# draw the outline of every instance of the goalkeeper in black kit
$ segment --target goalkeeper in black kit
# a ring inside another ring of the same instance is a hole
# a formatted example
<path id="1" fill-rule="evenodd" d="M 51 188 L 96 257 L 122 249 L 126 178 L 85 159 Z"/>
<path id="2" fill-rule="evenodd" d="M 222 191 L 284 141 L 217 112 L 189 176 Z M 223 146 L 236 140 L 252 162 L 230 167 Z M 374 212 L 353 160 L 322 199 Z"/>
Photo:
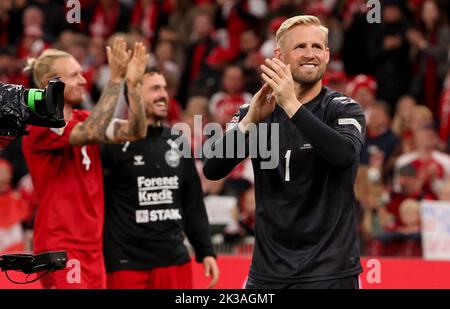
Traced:
<path id="1" fill-rule="evenodd" d="M 238 123 L 211 147 L 210 154 L 220 148 L 226 154 L 232 137 L 234 141 L 243 140 L 247 152 L 251 154 L 255 178 L 256 212 L 255 217 L 255 245 L 246 288 L 358 288 L 358 274 L 362 271 L 359 256 L 355 199 L 353 188 L 358 165 L 358 160 L 365 138 L 365 120 L 363 111 L 358 103 L 346 96 L 322 86 L 322 78 L 329 60 L 328 31 L 315 16 L 301 15 L 286 20 L 280 27 L 276 36 L 277 45 L 273 59 L 267 59 L 261 67 L 264 84 L 248 106 L 241 107 L 239 114 L 234 119 Z M 204 171 L 206 177 L 215 180 L 226 176 L 242 159 L 228 155 L 228 158 L 212 157 L 205 162 Z M 252 145 L 266 143 L 273 146 L 276 139 L 279 146 L 274 153 L 279 157 L 279 164 L 274 168 L 268 169 L 260 153 L 252 151 Z M 265 141 L 256 137 L 263 128 L 272 128 L 274 124 L 279 125 L 278 130 L 272 130 Z M 235 149 L 241 147 L 234 142 Z M 280 132 L 276 137 L 273 132 Z"/>
<path id="2" fill-rule="evenodd" d="M 148 126 L 147 137 L 142 140 L 121 145 L 105 145 L 103 159 L 105 175 L 105 191 L 106 205 L 104 239 L 104 251 L 108 288 L 159 289 L 187 289 L 193 287 L 191 263 L 187 248 L 183 243 L 186 235 L 194 249 L 196 262 L 203 263 L 205 275 L 211 278 L 209 287 L 213 287 L 218 279 L 219 272 L 214 251 L 211 243 L 209 225 L 200 180 L 195 167 L 194 159 L 182 156 L 182 151 L 176 141 L 180 136 L 171 134 L 171 129 L 162 125 L 162 121 L 167 117 L 169 99 L 166 81 L 161 71 L 154 67 L 146 69 L 141 88 L 141 96 L 145 108 Z"/>

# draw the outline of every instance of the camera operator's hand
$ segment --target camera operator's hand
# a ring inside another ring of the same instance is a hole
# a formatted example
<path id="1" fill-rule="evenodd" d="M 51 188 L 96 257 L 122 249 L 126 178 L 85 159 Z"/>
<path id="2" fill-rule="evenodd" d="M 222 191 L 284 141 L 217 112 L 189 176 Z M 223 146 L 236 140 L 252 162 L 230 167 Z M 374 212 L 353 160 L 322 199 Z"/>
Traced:
<path id="1" fill-rule="evenodd" d="M 112 47 L 107 46 L 107 54 L 108 62 L 110 70 L 110 80 L 115 83 L 120 83 L 125 76 L 127 70 L 127 66 L 130 60 L 131 56 L 131 50 L 126 51 L 127 45 L 123 38 L 117 37 L 113 42 Z"/>
<path id="2" fill-rule="evenodd" d="M 141 42 L 137 42 L 134 46 L 134 50 L 133 55 L 130 62 L 129 61 L 128 67 L 126 73 L 126 80 L 129 85 L 133 87 L 140 83 L 144 75 L 146 65 L 148 64 L 149 59 L 150 55 L 145 53 L 145 45 Z"/>

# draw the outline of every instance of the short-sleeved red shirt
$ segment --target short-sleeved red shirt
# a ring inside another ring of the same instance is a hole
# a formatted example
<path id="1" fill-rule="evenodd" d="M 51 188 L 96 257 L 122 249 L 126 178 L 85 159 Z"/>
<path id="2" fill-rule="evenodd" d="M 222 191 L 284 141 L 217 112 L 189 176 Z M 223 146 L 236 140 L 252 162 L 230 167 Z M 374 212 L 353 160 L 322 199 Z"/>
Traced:
<path id="1" fill-rule="evenodd" d="M 90 114 L 86 111 L 74 110 L 71 119 L 64 128 L 58 129 L 29 126 L 29 135 L 23 138 L 23 150 L 35 188 L 39 202 L 34 228 L 34 251 L 37 253 L 50 250 L 63 250 L 72 248 L 102 250 L 102 235 L 104 216 L 104 204 L 102 170 L 99 145 L 71 146 L 69 142 L 70 133 L 76 124 L 84 121 Z"/>

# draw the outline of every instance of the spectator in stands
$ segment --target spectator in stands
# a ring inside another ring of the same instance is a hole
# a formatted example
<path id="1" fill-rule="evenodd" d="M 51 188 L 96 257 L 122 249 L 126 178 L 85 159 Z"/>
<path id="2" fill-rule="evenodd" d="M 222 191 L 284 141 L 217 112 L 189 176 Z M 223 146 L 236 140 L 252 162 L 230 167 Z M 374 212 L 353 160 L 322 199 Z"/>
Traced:
<path id="1" fill-rule="evenodd" d="M 256 204 L 254 187 L 252 186 L 243 193 L 240 203 L 240 207 L 239 222 L 242 229 L 242 236 L 254 236 L 255 220 L 255 210 Z"/>
<path id="2" fill-rule="evenodd" d="M 52 43 L 55 42 L 61 32 L 69 27 L 69 25 L 66 20 L 66 14 L 63 3 L 61 1 L 47 0 L 32 0 L 28 2 L 31 6 L 39 8 L 43 13 L 43 25 L 44 39 Z M 13 1 L 16 2 L 16 6 L 19 1 Z"/>
<path id="3" fill-rule="evenodd" d="M 398 226 L 399 222 L 399 208 L 402 201 L 408 198 L 414 198 L 418 200 L 430 197 L 425 195 L 422 189 L 420 180 L 418 178 L 418 172 L 416 167 L 411 164 L 406 164 L 408 165 L 401 166 L 396 172 L 394 176 L 394 180 L 387 206 L 388 211 L 395 216 L 396 221 Z"/>
<path id="4" fill-rule="evenodd" d="M 240 37 L 243 32 L 248 29 L 257 29 L 261 18 L 267 13 L 267 7 L 264 1 L 260 1 L 256 2 L 248 0 L 243 0 L 241 1 L 218 1 L 219 7 L 216 17 L 216 22 L 218 22 L 220 28 L 224 29 L 226 43 L 222 45 L 226 59 L 231 62 L 235 60 L 239 56 Z"/>
<path id="5" fill-rule="evenodd" d="M 430 110 L 426 106 L 422 105 L 416 105 L 412 108 L 410 117 L 406 118 L 407 119 L 409 118 L 409 121 L 405 123 L 407 126 L 401 137 L 402 144 L 401 149 L 401 153 L 408 153 L 415 150 L 416 146 L 414 142 L 414 136 L 416 131 L 424 126 L 433 125 L 433 116 Z"/>
<path id="6" fill-rule="evenodd" d="M 150 65 L 160 67 L 164 71 L 167 78 L 173 82 L 172 88 L 178 89 L 179 80 L 181 72 L 179 65 L 174 61 L 174 53 L 176 46 L 172 42 L 168 41 L 158 41 L 155 47 L 154 52 L 154 57 L 150 60 Z M 172 92 L 171 95 L 175 95 Z"/>
<path id="7" fill-rule="evenodd" d="M 218 122 L 224 129 L 227 122 L 230 122 L 234 114 L 238 112 L 240 106 L 251 101 L 252 97 L 250 93 L 244 91 L 244 87 L 245 83 L 242 68 L 234 65 L 229 65 L 224 71 L 222 79 L 222 90 L 219 92 L 214 94 L 211 98 L 209 106 L 210 113 L 214 121 Z"/>
<path id="8" fill-rule="evenodd" d="M 183 132 L 184 135 L 190 142 L 192 152 L 197 155 L 202 153 L 204 139 L 203 130 L 204 126 L 210 121 L 208 106 L 209 101 L 208 97 L 202 96 L 194 96 L 189 98 L 186 108 L 182 116 L 182 122 L 188 125 L 190 129 L 189 132 Z M 196 128 L 195 116 L 201 116 L 201 123 L 200 121 L 201 128 Z"/>
<path id="9" fill-rule="evenodd" d="M 324 76 L 323 81 L 324 86 L 326 86 L 334 90 L 342 93 L 346 93 L 346 90 L 348 82 L 348 78 L 343 70 L 337 70 L 333 71 L 328 69 Z"/>
<path id="10" fill-rule="evenodd" d="M 383 22 L 377 25 L 374 35 L 370 37 L 369 51 L 371 54 L 371 61 L 373 65 L 375 78 L 378 85 L 377 92 L 377 98 L 389 103 L 393 110 L 399 97 L 405 93 L 409 87 L 410 75 L 409 46 L 405 36 L 407 25 L 402 12 L 402 2 L 398 0 L 385 0 L 382 9 L 382 18 Z"/>
<path id="11" fill-rule="evenodd" d="M 202 94 L 202 88 L 207 87 L 207 88 L 216 86 L 211 84 L 211 76 L 208 74 L 211 70 L 206 66 L 205 60 L 212 51 L 218 44 L 214 37 L 214 27 L 210 14 L 201 11 L 195 18 L 193 24 L 193 30 L 190 38 L 190 42 L 186 48 L 185 53 L 185 63 L 180 82 L 180 87 L 178 93 L 178 99 L 183 106 L 185 106 L 188 96 L 192 94 Z M 199 85 L 195 90 L 190 88 L 196 80 L 200 80 Z"/>
<path id="12" fill-rule="evenodd" d="M 436 149 L 438 142 L 437 134 L 432 126 L 424 126 L 414 131 L 414 135 L 415 151 L 401 155 L 396 161 L 395 166 L 396 170 L 409 164 L 413 165 L 417 171 L 417 177 L 420 183 L 421 190 L 423 190 L 424 194 L 432 199 L 436 199 L 439 186 L 442 185 L 442 181 L 450 175 L 450 156 Z"/>
<path id="13" fill-rule="evenodd" d="M 394 230 L 395 226 L 395 217 L 387 209 L 385 203 L 381 198 L 373 203 L 367 204 L 363 209 L 361 228 L 362 235 L 362 239 L 364 242 L 364 248 L 365 254 L 370 255 L 376 255 L 377 245 L 376 241 L 377 237 L 381 235 L 386 232 Z"/>
<path id="14" fill-rule="evenodd" d="M 41 28 L 34 26 L 29 27 L 25 28 L 23 37 L 18 46 L 18 54 L 21 59 L 25 59 L 31 57 L 36 57 L 45 49 L 49 47 L 49 44 L 43 40 L 43 33 Z"/>
<path id="15" fill-rule="evenodd" d="M 100 0 L 96 2 L 95 1 L 96 5 L 92 9 L 92 13 L 89 19 L 89 28 L 90 34 L 94 37 L 100 36 L 106 39 L 116 32 L 121 31 L 126 31 L 129 25 L 130 15 L 129 9 L 123 4 L 118 0 Z"/>
<path id="16" fill-rule="evenodd" d="M 192 1 L 186 0 L 178 0 L 173 2 L 173 10 L 168 17 L 168 26 L 176 32 L 180 40 L 180 45 L 184 46 L 189 42 L 192 31 L 194 18 L 198 11 L 206 8 L 213 9 L 213 6 L 209 5 L 204 5 L 200 6 L 196 5 Z"/>
<path id="17" fill-rule="evenodd" d="M 25 29 L 29 27 L 35 27 L 41 29 L 43 29 L 44 25 L 44 12 L 39 8 L 35 6 L 28 6 L 24 11 L 22 18 L 22 23 L 23 29 Z"/>
<path id="18" fill-rule="evenodd" d="M 25 74 L 24 75 L 21 69 L 22 67 L 22 61 L 17 57 L 17 53 L 15 48 L 11 46 L 6 45 L 0 47 L 0 80 L 5 83 L 10 83 L 23 85 L 27 87 L 29 83 L 27 78 Z"/>
<path id="19" fill-rule="evenodd" d="M 45 49 L 49 47 L 49 43 L 45 36 L 43 28 L 44 20 L 44 14 L 41 9 L 31 6 L 24 10 L 22 23 L 23 25 L 23 35 L 17 46 L 18 49 L 17 52 L 20 59 L 25 59 L 31 57 L 36 57 Z"/>
<path id="20" fill-rule="evenodd" d="M 269 21 L 269 26 L 268 24 L 266 35 L 266 39 L 263 43 L 260 49 L 261 54 L 266 58 L 269 58 L 273 56 L 273 52 L 276 47 L 276 32 L 281 25 L 287 18 L 283 16 L 279 16 L 281 17 L 275 17 Z"/>
<path id="21" fill-rule="evenodd" d="M 209 100 L 207 97 L 201 96 L 194 96 L 189 98 L 184 114 L 185 117 L 195 117 L 193 116 L 198 115 L 202 116 L 202 120 L 205 124 L 209 122 L 210 118 L 209 116 L 209 112 L 208 108 Z"/>
<path id="22" fill-rule="evenodd" d="M 421 248 L 420 220 L 420 204 L 417 200 L 411 199 L 407 199 L 401 203 L 399 210 L 400 210 L 400 220 L 401 224 L 392 230 L 387 230 L 383 231 L 377 235 L 374 242 L 372 242 L 372 250 L 377 247 L 378 247 L 376 252 L 370 252 L 377 255 L 400 256 L 421 256 L 422 251 Z"/>
<path id="23" fill-rule="evenodd" d="M 260 88 L 261 84 L 261 80 L 260 76 L 261 72 L 260 67 L 264 62 L 264 56 L 259 52 L 260 46 L 260 40 L 255 31 L 250 29 L 242 32 L 240 40 L 240 54 L 236 60 L 235 64 L 239 66 L 243 69 L 245 80 L 245 90 L 251 93 L 256 92 Z"/>
<path id="24" fill-rule="evenodd" d="M 418 200 L 412 199 L 406 199 L 400 204 L 399 211 L 401 225 L 397 229 L 397 231 L 403 234 L 409 235 L 414 234 L 420 234 L 420 204 Z"/>
<path id="25" fill-rule="evenodd" d="M 439 118 L 439 97 L 447 70 L 448 53 L 450 41 L 450 30 L 447 24 L 443 20 L 436 0 L 427 0 L 422 3 L 420 24 L 418 29 L 412 29 L 407 32 L 407 38 L 411 46 L 411 50 L 414 57 L 414 76 L 411 83 L 411 90 L 415 95 L 420 97 L 420 101 L 431 110 L 435 118 Z"/>
<path id="26" fill-rule="evenodd" d="M 360 103 L 361 106 L 364 110 L 370 106 L 375 103 L 375 96 L 377 89 L 377 84 L 371 76 L 367 75 L 356 75 L 348 84 L 346 90 L 346 94 L 352 98 L 356 101 Z"/>
<path id="27" fill-rule="evenodd" d="M 414 108 L 417 104 L 416 99 L 412 96 L 407 94 L 400 97 L 396 105 L 396 109 L 394 115 L 391 128 L 393 133 L 399 138 L 403 138 L 407 131 L 412 118 L 414 114 Z"/>
<path id="28" fill-rule="evenodd" d="M 391 170 L 393 166 L 395 158 L 399 152 L 399 140 L 390 129 L 390 107 L 386 102 L 378 101 L 366 109 L 367 131 L 365 143 L 360 156 L 360 164 L 369 164 L 369 158 L 370 154 L 375 155 L 373 152 L 378 152 L 376 155 L 382 155 L 382 175 L 386 176 L 391 174 Z"/>
<path id="29" fill-rule="evenodd" d="M 137 30 L 144 34 L 145 38 L 153 46 L 157 39 L 157 35 L 160 27 L 163 25 L 167 24 L 169 15 L 173 9 L 171 2 L 166 0 L 162 1 L 142 0 L 137 0 L 135 2 L 131 18 L 131 25 L 132 29 Z"/>
<path id="30" fill-rule="evenodd" d="M 361 74 L 368 74 L 373 72 L 373 64 L 370 59 L 370 51 L 369 47 L 376 25 L 367 22 L 367 14 L 369 9 L 365 0 L 355 0 L 353 1 L 341 1 L 341 5 L 336 5 L 336 10 L 339 14 L 339 16 L 343 22 L 344 36 L 342 50 L 342 59 L 346 73 L 350 76 Z M 355 42 L 358 42 L 358 48 L 355 48 Z"/>

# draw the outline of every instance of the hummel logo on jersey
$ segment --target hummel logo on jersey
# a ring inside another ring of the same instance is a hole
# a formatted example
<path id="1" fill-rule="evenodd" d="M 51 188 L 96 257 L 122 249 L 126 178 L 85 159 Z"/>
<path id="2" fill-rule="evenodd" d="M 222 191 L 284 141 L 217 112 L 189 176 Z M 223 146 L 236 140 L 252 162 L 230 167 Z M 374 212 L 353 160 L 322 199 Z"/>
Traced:
<path id="1" fill-rule="evenodd" d="M 313 148 L 311 144 L 310 143 L 306 143 L 302 145 L 300 149 L 302 150 L 307 149 L 311 149 Z"/>
<path id="2" fill-rule="evenodd" d="M 145 162 L 143 160 L 143 156 L 141 155 L 138 155 L 134 156 L 134 161 L 135 159 L 134 164 L 136 166 L 140 166 L 145 165 Z"/>

